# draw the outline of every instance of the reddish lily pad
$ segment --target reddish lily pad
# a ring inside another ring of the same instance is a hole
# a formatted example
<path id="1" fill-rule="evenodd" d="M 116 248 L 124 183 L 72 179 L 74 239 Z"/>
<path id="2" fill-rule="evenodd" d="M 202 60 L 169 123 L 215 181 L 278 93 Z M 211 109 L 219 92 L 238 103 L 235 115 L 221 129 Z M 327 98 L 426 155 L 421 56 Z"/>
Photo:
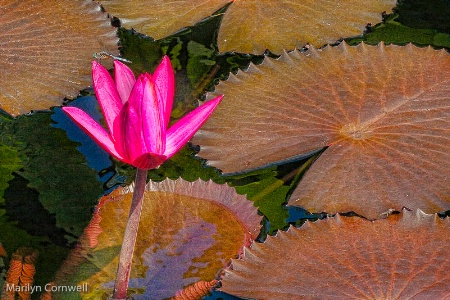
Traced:
<path id="1" fill-rule="evenodd" d="M 400 210 L 405 206 L 414 209 L 419 208 L 428 213 L 450 210 L 450 55 L 443 50 L 405 46 L 386 45 L 370 46 L 361 44 L 353 48 L 343 43 L 337 47 L 326 47 L 322 50 L 310 49 L 306 53 L 295 52 L 283 54 L 279 60 L 267 59 L 259 66 L 251 65 L 247 71 L 230 76 L 229 80 L 218 85 L 214 94 L 225 94 L 222 103 L 194 138 L 193 143 L 201 145 L 199 156 L 208 159 L 208 163 L 228 173 L 243 171 L 328 147 L 307 172 L 289 200 L 290 205 L 301 206 L 310 211 L 332 213 L 353 211 L 372 219 L 391 209 Z"/>
<path id="2" fill-rule="evenodd" d="M 40 110 L 61 104 L 64 97 L 72 98 L 78 95 L 80 90 L 90 85 L 91 63 L 94 52 L 109 51 L 117 55 L 117 42 L 116 31 L 111 25 L 106 13 L 102 12 L 98 3 L 86 0 L 82 1 L 48 1 L 36 0 L 18 1 L 0 0 L 0 67 L 1 71 L 0 80 L 0 108 L 15 116 L 34 110 Z"/>
<path id="3" fill-rule="evenodd" d="M 122 24 L 126 28 L 133 29 L 150 36 L 156 39 L 160 39 L 174 33 L 187 26 L 190 26 L 209 16 L 232 0 L 180 0 L 176 1 L 140 0 L 131 0 L 127 1 L 115 0 L 100 0 L 100 2 L 107 12 L 120 19 Z"/>
<path id="4" fill-rule="evenodd" d="M 227 265 L 241 250 L 244 245 L 248 245 L 250 240 L 258 236 L 261 218 L 252 203 L 243 196 L 237 194 L 231 187 L 203 181 L 189 182 L 180 179 L 175 181 L 167 180 L 160 183 L 150 182 L 146 188 L 144 204 L 131 273 L 129 288 L 134 298 L 149 299 L 161 299 L 174 296 L 178 290 L 200 280 L 211 281 L 219 270 Z M 93 218 L 80 240 L 80 245 L 72 253 L 60 271 L 55 281 L 58 285 L 65 284 L 88 284 L 89 290 L 82 295 L 86 297 L 101 297 L 112 292 L 119 253 L 132 196 L 132 186 L 115 191 L 101 199 Z"/>
<path id="5" fill-rule="evenodd" d="M 264 244 L 253 243 L 251 249 L 245 249 L 242 260 L 233 260 L 232 270 L 226 272 L 222 281 L 222 291 L 241 297 L 256 299 L 448 299 L 450 288 L 450 250 L 448 246 L 450 242 L 450 218 L 441 219 L 435 215 L 427 215 L 418 210 L 416 213 L 404 210 L 402 215 L 393 215 L 384 220 L 370 221 L 357 217 L 348 217 L 338 216 L 313 223 L 307 222 L 300 228 L 291 228 L 286 232 L 279 232 L 276 237 L 269 237 Z"/>
<path id="6" fill-rule="evenodd" d="M 284 49 L 292 49 L 296 47 L 302 47 L 308 44 L 318 47 L 328 43 L 333 43 L 341 38 L 361 34 L 368 23 L 375 24 L 381 22 L 383 12 L 390 13 L 396 2 L 395 0 L 355 0 L 347 1 L 307 0 L 299 1 L 277 0 L 263 0 L 255 1 L 235 0 L 225 13 L 219 32 L 218 43 L 220 52 L 233 51 L 245 53 L 262 54 L 267 48 L 274 53 L 281 54 Z"/>

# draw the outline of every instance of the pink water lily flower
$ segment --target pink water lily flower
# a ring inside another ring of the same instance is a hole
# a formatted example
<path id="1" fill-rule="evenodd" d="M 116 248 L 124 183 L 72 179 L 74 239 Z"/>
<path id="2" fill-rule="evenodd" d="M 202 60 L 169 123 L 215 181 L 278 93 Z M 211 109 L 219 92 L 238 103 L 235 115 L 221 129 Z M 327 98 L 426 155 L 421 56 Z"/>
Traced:
<path id="1" fill-rule="evenodd" d="M 174 95 L 174 73 L 169 59 L 166 55 L 153 74 L 141 74 L 136 80 L 130 68 L 118 61 L 114 61 L 115 77 L 114 82 L 106 69 L 94 60 L 92 64 L 94 89 L 105 119 L 109 132 L 83 111 L 75 107 L 64 107 L 63 111 L 104 149 L 117 159 L 141 169 L 146 170 L 156 168 L 176 153 L 194 134 L 203 124 L 214 110 L 221 100 L 221 96 L 207 102 L 192 111 L 168 128 Z"/>

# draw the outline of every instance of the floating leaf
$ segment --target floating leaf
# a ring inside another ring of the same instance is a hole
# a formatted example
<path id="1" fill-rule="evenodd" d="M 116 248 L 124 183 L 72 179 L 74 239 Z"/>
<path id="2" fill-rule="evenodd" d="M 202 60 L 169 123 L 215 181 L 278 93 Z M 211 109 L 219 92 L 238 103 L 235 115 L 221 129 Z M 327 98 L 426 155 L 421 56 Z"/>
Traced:
<path id="1" fill-rule="evenodd" d="M 233 189 L 226 185 L 219 185 L 212 182 L 197 181 L 192 183 L 179 179 L 175 181 L 167 180 L 160 183 L 150 182 L 146 188 L 144 204 L 131 273 L 129 288 L 134 298 L 151 299 L 161 299 L 174 296 L 177 291 L 192 283 L 202 280 L 210 281 L 221 268 L 225 267 L 231 258 L 236 256 L 244 244 L 257 237 L 261 219 L 252 203 L 243 196 L 237 195 Z M 80 245 L 69 258 L 55 281 L 59 284 L 77 284 L 88 283 L 89 289 L 85 296 L 98 297 L 112 290 L 117 266 L 119 253 L 132 196 L 129 188 L 117 190 L 101 199 L 91 222 L 80 241 Z"/>
<path id="2" fill-rule="evenodd" d="M 338 216 L 313 223 L 307 222 L 300 228 L 291 227 L 287 232 L 278 232 L 277 237 L 268 237 L 264 244 L 253 243 L 251 249 L 245 249 L 243 260 L 233 260 L 233 270 L 227 270 L 222 281 L 222 291 L 242 297 L 256 299 L 447 299 L 450 291 L 450 250 L 448 246 L 450 242 L 450 218 L 441 219 L 434 215 L 427 215 L 419 211 L 415 213 L 404 210 L 402 215 L 392 215 L 387 219 L 370 221 L 357 217 L 346 217 Z"/>
<path id="3" fill-rule="evenodd" d="M 97 3 L 89 0 L 79 1 L 66 0 L 62 1 L 48 1 L 36 0 L 18 1 L 0 0 L 1 13 L 0 18 L 0 67 L 2 71 L 0 77 L 0 107 L 12 115 L 16 115 L 35 110 L 46 109 L 61 103 L 64 97 L 73 97 L 78 95 L 80 90 L 91 84 L 91 63 L 93 53 L 103 51 L 117 52 L 117 39 L 114 28 L 110 25 L 110 21 Z"/>
<path id="4" fill-rule="evenodd" d="M 396 0 L 357 0 L 336 2 L 323 0 L 294 1 L 282 0 L 275 1 L 271 0 L 255 1 L 235 0 L 226 11 L 218 34 L 218 44 L 220 52 L 233 51 L 245 53 L 261 54 L 267 49 L 274 53 L 279 54 L 285 49 L 292 49 L 296 47 L 302 47 L 308 44 L 318 47 L 328 43 L 333 43 L 341 38 L 361 34 L 368 23 L 377 23 L 381 21 L 383 12 L 390 12 L 396 4 Z"/>
<path id="5" fill-rule="evenodd" d="M 351 48 L 344 43 L 337 47 L 326 47 L 320 51 L 312 48 L 305 53 L 295 52 L 284 54 L 278 61 L 267 58 L 261 66 L 251 65 L 247 72 L 241 72 L 218 85 L 215 93 L 226 95 L 222 103 L 194 138 L 193 143 L 201 145 L 199 156 L 208 159 L 210 164 L 226 172 L 237 172 L 272 163 L 329 146 L 307 172 L 289 200 L 289 204 L 303 207 L 311 212 L 342 212 L 353 211 L 372 219 L 392 208 L 398 210 L 405 206 L 431 212 L 443 211 L 450 208 L 450 123 L 450 57 L 446 52 L 412 46 L 370 46 L 363 44 Z"/>
<path id="6" fill-rule="evenodd" d="M 100 0 L 100 2 L 107 12 L 121 20 L 121 24 L 126 28 L 133 28 L 156 39 L 160 39 L 176 32 L 184 27 L 192 25 L 209 16 L 232 0 L 205 0 L 189 1 L 183 0 L 171 1 L 145 0 L 147 1 L 137 0 L 125 1 L 115 0 Z"/>

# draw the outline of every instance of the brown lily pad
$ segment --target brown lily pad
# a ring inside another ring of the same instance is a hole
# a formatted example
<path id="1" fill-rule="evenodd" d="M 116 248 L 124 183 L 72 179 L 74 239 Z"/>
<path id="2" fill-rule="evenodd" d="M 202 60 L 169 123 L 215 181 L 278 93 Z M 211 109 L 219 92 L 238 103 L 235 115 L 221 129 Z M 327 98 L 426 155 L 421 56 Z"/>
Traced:
<path id="1" fill-rule="evenodd" d="M 189 182 L 179 179 L 175 181 L 167 180 L 159 183 L 151 182 L 147 184 L 141 219 L 131 272 L 129 290 L 135 299 L 164 299 L 175 295 L 177 291 L 200 280 L 211 281 L 220 269 L 227 266 L 232 258 L 239 254 L 244 245 L 249 245 L 251 240 L 256 238 L 259 232 L 261 218 L 252 202 L 237 194 L 232 187 L 203 181 Z M 112 294 L 116 269 L 132 195 L 132 187 L 126 187 L 101 198 L 90 225 L 86 229 L 77 248 L 71 254 L 55 280 L 57 285 L 86 285 L 90 288 L 82 292 L 84 297 L 100 298 L 105 295 Z"/>
<path id="2" fill-rule="evenodd" d="M 297 47 L 302 47 L 308 44 L 318 47 L 328 43 L 334 43 L 340 38 L 362 34 L 368 22 L 374 24 L 381 22 L 383 12 L 390 13 L 396 2 L 395 0 L 365 0 L 339 1 L 309 0 L 305 1 L 269 0 L 252 1 L 240 0 L 235 0 L 225 14 L 219 31 L 218 42 L 220 52 L 233 51 L 245 53 L 261 54 L 267 49 L 276 54 L 281 54 L 284 49 L 293 49 Z"/>
<path id="3" fill-rule="evenodd" d="M 117 55 L 117 43 L 116 30 L 111 25 L 106 13 L 102 12 L 98 3 L 91 1 L 76 1 L 64 0 L 60 1 L 38 0 L 14 1 L 0 0 L 1 11 L 0 16 L 0 108 L 15 116 L 34 110 L 46 109 L 61 104 L 64 97 L 72 98 L 78 95 L 80 90 L 91 84 L 91 62 L 95 52 L 108 51 Z"/>
<path id="4" fill-rule="evenodd" d="M 431 213 L 450 209 L 450 55 L 444 50 L 406 46 L 385 45 L 371 46 L 363 44 L 353 47 L 343 43 L 337 47 L 326 47 L 322 50 L 310 49 L 303 54 L 297 51 L 283 54 L 279 60 L 267 59 L 259 66 L 251 65 L 247 71 L 231 74 L 228 81 L 220 83 L 211 95 L 224 94 L 223 102 L 194 138 L 193 143 L 201 145 L 199 156 L 208 159 L 208 163 L 228 173 L 243 171 L 328 147 L 307 172 L 289 200 L 290 205 L 301 206 L 310 211 L 332 213 L 353 211 L 372 219 L 391 209 L 400 210 L 405 206 Z"/>
<path id="5" fill-rule="evenodd" d="M 134 29 L 141 33 L 148 35 L 156 39 L 160 39 L 174 33 L 187 26 L 193 25 L 212 14 L 232 0 L 180 0 L 176 1 L 140 0 L 131 0 L 127 1 L 115 0 L 100 0 L 100 2 L 107 12 L 120 19 L 122 24 L 125 28 Z"/>
<path id="6" fill-rule="evenodd" d="M 450 295 L 450 250 L 448 246 L 450 242 L 450 218 L 441 219 L 434 215 L 427 215 L 419 211 L 415 212 L 403 211 L 403 215 L 393 215 L 384 220 L 370 221 L 357 217 L 348 217 L 338 216 L 313 223 L 307 222 L 300 228 L 291 228 L 286 232 L 279 232 L 276 237 L 269 237 L 264 244 L 253 243 L 251 249 L 245 249 L 243 260 L 233 260 L 232 270 L 226 272 L 222 281 L 222 291 L 242 297 L 256 299 L 448 299 Z"/>

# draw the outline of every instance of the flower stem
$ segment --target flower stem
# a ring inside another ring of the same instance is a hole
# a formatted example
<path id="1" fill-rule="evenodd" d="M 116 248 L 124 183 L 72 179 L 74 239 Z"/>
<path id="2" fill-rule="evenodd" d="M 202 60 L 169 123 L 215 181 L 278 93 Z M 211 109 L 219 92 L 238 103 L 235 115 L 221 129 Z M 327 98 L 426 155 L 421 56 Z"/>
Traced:
<path id="1" fill-rule="evenodd" d="M 126 299 L 127 295 L 127 291 L 131 268 L 134 249 L 136 241 L 143 201 L 143 197 L 146 184 L 148 170 L 138 169 L 137 170 L 131 206 L 123 240 L 116 277 L 113 296 L 113 299 Z"/>

